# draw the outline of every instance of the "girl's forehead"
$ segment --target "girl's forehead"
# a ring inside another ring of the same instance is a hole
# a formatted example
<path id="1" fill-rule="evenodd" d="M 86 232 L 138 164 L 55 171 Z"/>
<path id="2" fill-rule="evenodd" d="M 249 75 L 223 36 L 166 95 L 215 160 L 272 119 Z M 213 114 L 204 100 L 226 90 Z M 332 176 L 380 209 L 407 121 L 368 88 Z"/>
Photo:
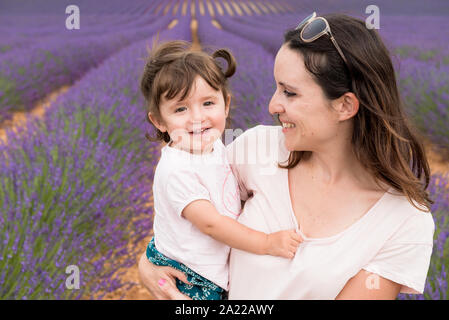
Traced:
<path id="1" fill-rule="evenodd" d="M 220 94 L 222 90 L 216 90 L 208 84 L 206 80 L 201 77 L 202 76 L 197 75 L 192 83 L 191 87 L 188 89 L 188 93 L 186 97 L 182 99 L 184 92 L 187 88 L 179 92 L 174 98 L 169 100 L 179 101 L 183 101 L 210 96 L 216 96 Z M 163 100 L 167 100 L 163 94 Z"/>
<path id="2" fill-rule="evenodd" d="M 219 94 L 222 90 L 216 90 L 211 86 L 207 83 L 207 81 L 200 76 L 197 76 L 193 82 L 189 93 L 187 97 L 187 99 L 193 98 L 199 96 L 211 95 L 215 95 Z"/>

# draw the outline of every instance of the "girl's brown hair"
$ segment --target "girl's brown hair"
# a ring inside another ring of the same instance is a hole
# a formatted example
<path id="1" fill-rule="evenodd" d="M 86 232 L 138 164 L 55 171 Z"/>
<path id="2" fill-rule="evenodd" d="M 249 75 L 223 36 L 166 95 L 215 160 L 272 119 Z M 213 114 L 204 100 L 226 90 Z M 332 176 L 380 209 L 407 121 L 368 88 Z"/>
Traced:
<path id="1" fill-rule="evenodd" d="M 176 40 L 178 41 L 171 41 L 155 46 L 149 53 L 142 77 L 140 83 L 141 90 L 146 100 L 148 108 L 147 113 L 149 112 L 159 119 L 160 115 L 159 106 L 161 101 L 162 95 L 168 100 L 172 99 L 181 94 L 181 101 L 188 96 L 195 79 L 198 76 L 202 77 L 210 86 L 216 90 L 221 90 L 225 101 L 229 93 L 227 78 L 231 77 L 235 73 L 236 67 L 236 63 L 234 58 L 228 50 L 224 49 L 217 50 L 210 55 L 204 52 L 191 50 L 191 44 L 188 42 Z M 151 141 L 160 141 L 169 142 L 170 138 L 167 132 L 162 132 L 155 128 L 157 137 L 153 138 L 147 134 L 145 136 Z M 223 58 L 227 63 L 227 70 L 223 71 L 216 58 Z M 147 115 L 146 120 L 153 125 Z"/>
<path id="2" fill-rule="evenodd" d="M 394 68 L 388 51 L 376 30 L 367 28 L 362 20 L 340 14 L 324 15 L 334 36 L 348 61 L 348 66 L 344 63 L 328 36 L 323 36 L 310 43 L 301 42 L 299 35 L 302 29 L 286 31 L 284 42 L 291 49 L 300 53 L 304 59 L 305 66 L 317 83 L 323 90 L 329 100 L 337 99 L 347 92 L 353 92 L 359 101 L 360 107 L 353 121 L 352 145 L 357 158 L 376 179 L 378 183 L 381 181 L 403 193 L 414 206 L 422 210 L 419 205 L 423 206 L 429 210 L 432 202 L 426 190 L 429 183 L 430 170 L 422 143 L 406 118 L 397 85 Z M 310 151 L 295 151 L 290 153 L 288 163 L 281 168 L 294 168 L 303 157 L 309 157 Z"/>

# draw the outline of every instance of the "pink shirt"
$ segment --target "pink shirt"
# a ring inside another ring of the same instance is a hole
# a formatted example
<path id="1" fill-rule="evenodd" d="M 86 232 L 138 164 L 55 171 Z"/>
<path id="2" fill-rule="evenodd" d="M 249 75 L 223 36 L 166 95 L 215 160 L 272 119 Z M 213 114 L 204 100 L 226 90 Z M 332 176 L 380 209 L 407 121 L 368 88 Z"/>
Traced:
<path id="1" fill-rule="evenodd" d="M 334 299 L 343 288 L 348 280 L 363 269 L 401 284 L 401 293 L 422 293 L 429 266 L 433 243 L 434 223 L 431 213 L 420 211 L 410 204 L 406 197 L 400 194 L 385 193 L 377 203 L 361 218 L 342 232 L 328 238 L 304 238 L 293 260 L 265 255 L 258 255 L 231 248 L 230 265 L 230 299 Z M 239 222 L 253 229 L 268 233 L 295 228 L 299 231 L 289 195 L 287 169 L 279 169 L 276 164 L 287 159 L 289 153 L 285 147 L 281 127 L 267 126 L 258 126 L 248 130 L 227 146 L 228 156 L 231 166 L 240 186 L 241 198 L 246 201 L 242 214 L 238 218 Z M 366 286 L 375 290 L 378 280 L 375 275 L 368 279 Z"/>

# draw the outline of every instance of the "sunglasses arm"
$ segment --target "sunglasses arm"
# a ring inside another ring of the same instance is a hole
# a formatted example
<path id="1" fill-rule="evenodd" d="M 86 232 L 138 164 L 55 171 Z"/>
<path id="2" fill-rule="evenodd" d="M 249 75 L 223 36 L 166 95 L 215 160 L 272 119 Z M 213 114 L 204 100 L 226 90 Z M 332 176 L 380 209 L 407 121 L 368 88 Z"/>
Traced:
<path id="1" fill-rule="evenodd" d="M 333 43 L 335 47 L 346 64 L 347 65 L 348 65 L 347 61 L 342 51 L 336 41 L 332 34 L 332 33 L 329 32 L 330 39 Z"/>

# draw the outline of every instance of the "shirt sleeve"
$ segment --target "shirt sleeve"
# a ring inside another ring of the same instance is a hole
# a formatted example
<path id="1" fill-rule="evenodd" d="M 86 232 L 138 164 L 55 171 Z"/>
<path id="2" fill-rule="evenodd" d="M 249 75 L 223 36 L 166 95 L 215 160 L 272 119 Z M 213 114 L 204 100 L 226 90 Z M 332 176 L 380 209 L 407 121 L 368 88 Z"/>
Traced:
<path id="1" fill-rule="evenodd" d="M 166 191 L 167 198 L 177 215 L 181 216 L 182 212 L 187 205 L 196 200 L 202 199 L 211 201 L 210 194 L 206 187 L 201 182 L 195 172 L 184 170 L 178 170 L 171 173 L 167 180 Z"/>
<path id="2" fill-rule="evenodd" d="M 407 219 L 395 233 L 385 244 L 373 259 L 365 266 L 361 268 L 402 285 L 400 293 L 417 294 L 422 294 L 424 290 L 427 275 L 430 263 L 433 245 L 433 236 L 435 228 L 434 222 L 431 213 L 418 211 L 411 217 Z"/>

